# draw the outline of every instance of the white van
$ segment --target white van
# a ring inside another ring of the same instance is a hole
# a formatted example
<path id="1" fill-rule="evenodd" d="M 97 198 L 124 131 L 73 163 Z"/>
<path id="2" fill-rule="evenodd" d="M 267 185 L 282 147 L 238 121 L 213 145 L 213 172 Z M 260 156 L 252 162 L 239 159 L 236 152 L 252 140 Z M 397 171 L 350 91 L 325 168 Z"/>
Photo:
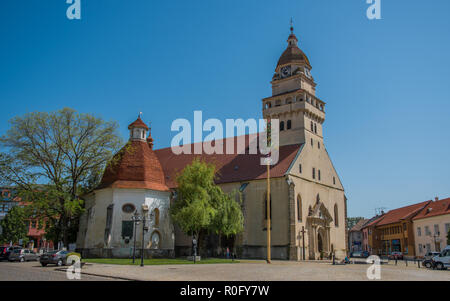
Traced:
<path id="1" fill-rule="evenodd" d="M 433 256 L 433 260 L 437 269 L 442 269 L 450 267 L 450 245 L 446 247 L 445 247 L 443 251 L 438 255 L 434 257 Z"/>

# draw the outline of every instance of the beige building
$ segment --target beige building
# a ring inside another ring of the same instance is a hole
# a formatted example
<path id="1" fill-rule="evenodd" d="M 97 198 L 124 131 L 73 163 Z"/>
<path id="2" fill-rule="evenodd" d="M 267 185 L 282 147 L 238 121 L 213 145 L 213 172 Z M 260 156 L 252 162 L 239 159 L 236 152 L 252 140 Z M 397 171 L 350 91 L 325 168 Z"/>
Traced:
<path id="1" fill-rule="evenodd" d="M 315 96 L 316 84 L 310 72 L 312 68 L 307 57 L 298 46 L 298 41 L 291 28 L 291 33 L 288 38 L 288 46 L 279 59 L 271 82 L 272 88 L 272 96 L 262 100 L 263 117 L 280 120 L 280 156 L 278 164 L 270 168 L 271 179 L 272 254 L 273 258 L 296 260 L 307 259 L 315 259 L 328 256 L 334 251 L 337 257 L 344 258 L 346 251 L 346 199 L 343 187 L 324 144 L 325 103 Z M 251 258 L 266 258 L 266 207 L 267 179 L 266 167 L 259 164 L 261 155 L 242 154 L 230 155 L 174 155 L 170 148 L 155 151 L 166 174 L 166 183 L 172 189 L 176 189 L 175 175 L 196 156 L 216 165 L 218 177 L 216 182 L 228 193 L 236 189 L 242 193 L 245 222 L 245 232 L 237 237 L 236 250 L 239 256 Z M 178 255 L 189 255 L 192 240 L 176 230 L 175 248 Z M 257 136 L 245 136 L 246 150 Z M 229 138 L 224 141 L 216 141 L 226 149 L 226 144 L 231 142 Z"/>
<path id="2" fill-rule="evenodd" d="M 428 204 L 417 216 L 413 218 L 413 223 L 415 238 L 415 247 L 417 256 L 423 256 L 429 252 L 441 252 L 447 245 L 447 235 L 450 229 L 450 198 L 439 200 L 436 197 L 436 200 Z"/>
<path id="3" fill-rule="evenodd" d="M 316 96 L 316 84 L 311 74 L 310 61 L 298 46 L 298 41 L 291 28 L 287 47 L 279 59 L 271 82 L 273 95 L 262 100 L 262 114 L 265 118 L 280 119 L 280 143 L 278 163 L 271 167 L 271 242 L 272 258 L 295 260 L 329 257 L 334 251 L 337 258 L 344 258 L 347 250 L 346 233 L 346 200 L 344 189 L 327 151 L 324 140 L 325 103 Z M 148 138 L 150 151 L 143 146 L 147 133 L 141 130 L 135 138 L 131 129 L 130 140 L 139 140 L 139 153 L 123 156 L 118 173 L 104 175 L 103 185 L 87 201 L 89 208 L 81 223 L 79 235 L 79 248 L 109 249 L 104 254 L 115 254 L 119 248 L 123 257 L 130 248 L 129 239 L 125 240 L 120 234 L 120 222 L 132 218 L 123 211 L 124 202 L 132 203 L 137 209 L 144 201 L 151 210 L 159 209 L 165 221 L 158 229 L 152 228 L 144 239 L 146 248 L 165 249 L 169 255 L 171 247 L 177 256 L 191 255 L 191 238 L 184 234 L 175 227 L 173 236 L 167 213 L 169 204 L 177 201 L 175 176 L 196 157 L 215 164 L 217 171 L 217 182 L 226 193 L 237 189 L 242 195 L 242 208 L 244 215 L 244 232 L 237 237 L 234 244 L 235 252 L 242 258 L 266 258 L 267 244 L 267 205 L 267 169 L 260 162 L 262 154 L 250 154 L 247 147 L 256 141 L 257 135 L 245 135 L 245 150 L 231 154 L 173 154 L 171 147 L 152 151 L 152 139 Z M 225 147 L 232 140 L 236 142 L 236 137 L 214 142 Z M 107 209 L 115 202 L 112 220 L 107 218 Z M 152 233 L 158 233 L 158 244 L 152 244 Z M 196 145 L 192 144 L 187 147 L 193 151 Z M 146 127 L 138 123 L 141 129 Z M 142 174 L 138 178 L 135 173 Z"/>

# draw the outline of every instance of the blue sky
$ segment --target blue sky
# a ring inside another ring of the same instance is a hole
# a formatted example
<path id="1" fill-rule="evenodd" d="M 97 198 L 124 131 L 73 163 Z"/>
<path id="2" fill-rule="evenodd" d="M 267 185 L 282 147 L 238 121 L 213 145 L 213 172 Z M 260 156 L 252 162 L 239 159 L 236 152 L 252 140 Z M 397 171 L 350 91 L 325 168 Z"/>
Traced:
<path id="1" fill-rule="evenodd" d="M 365 0 L 316 0 L 274 1 L 246 0 L 164 1 L 82 0 L 82 20 L 67 20 L 65 0 L 2 0 L 0 4 L 0 135 L 9 128 L 8 120 L 18 114 L 34 111 L 50 111 L 68 107 L 120 122 L 122 137 L 127 138 L 127 126 L 142 110 L 144 121 L 152 121 L 152 133 L 157 148 L 167 147 L 175 133 L 170 132 L 171 122 L 177 118 L 193 119 L 193 110 L 203 110 L 203 118 L 261 118 L 261 99 L 271 95 L 270 81 L 277 61 L 286 46 L 290 17 L 294 19 L 295 32 L 313 67 L 312 73 L 317 83 L 317 96 L 327 103 L 327 118 L 324 126 L 325 144 L 346 189 L 349 216 L 372 216 L 376 207 L 394 208 L 436 197 L 450 197 L 450 126 L 448 121 L 450 110 L 450 1 L 382 0 L 382 20 L 367 20 Z"/>

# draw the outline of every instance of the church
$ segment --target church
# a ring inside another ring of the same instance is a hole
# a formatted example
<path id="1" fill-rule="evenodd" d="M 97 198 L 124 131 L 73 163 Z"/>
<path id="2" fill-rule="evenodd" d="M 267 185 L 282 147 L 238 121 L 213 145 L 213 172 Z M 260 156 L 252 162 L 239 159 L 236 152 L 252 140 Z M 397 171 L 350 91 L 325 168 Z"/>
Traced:
<path id="1" fill-rule="evenodd" d="M 100 184 L 95 191 L 85 196 L 86 210 L 81 219 L 77 242 L 77 247 L 85 257 L 132 257 L 133 244 L 140 249 L 143 242 L 147 257 L 170 257 L 191 255 L 191 238 L 180 231 L 170 220 L 169 208 L 172 203 L 177 201 L 176 175 L 196 158 L 215 164 L 217 171 L 216 183 L 227 193 L 240 190 L 244 217 L 244 231 L 235 238 L 234 248 L 239 258 L 266 258 L 267 222 L 267 167 L 260 164 L 261 155 L 238 152 L 231 154 L 174 154 L 171 148 L 153 150 L 153 139 L 146 124 L 139 118 L 129 125 L 130 135 L 129 142 L 114 158 L 112 162 L 105 170 Z M 272 96 L 262 99 L 262 114 L 264 118 L 278 119 L 280 132 L 279 162 L 270 168 L 271 188 L 270 192 L 271 238 L 272 259 L 297 260 L 311 260 L 329 257 L 333 253 L 339 258 L 344 258 L 347 252 L 346 229 L 347 201 L 343 186 L 327 151 L 324 140 L 325 102 L 316 97 L 316 83 L 311 73 L 311 65 L 306 55 L 298 46 L 298 40 L 292 29 L 287 41 L 287 47 L 278 60 L 272 80 Z M 146 226 L 134 225 L 133 219 L 134 213 L 145 214 L 149 217 Z M 245 139 L 247 148 L 258 135 L 247 135 Z M 214 142 L 225 144 L 233 137 Z M 134 233 L 138 240 L 133 241 Z"/>

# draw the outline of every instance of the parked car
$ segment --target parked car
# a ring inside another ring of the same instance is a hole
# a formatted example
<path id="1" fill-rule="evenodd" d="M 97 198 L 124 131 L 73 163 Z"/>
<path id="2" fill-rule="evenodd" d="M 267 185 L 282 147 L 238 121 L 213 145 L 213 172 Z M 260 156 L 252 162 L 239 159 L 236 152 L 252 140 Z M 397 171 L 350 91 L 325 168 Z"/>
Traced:
<path id="1" fill-rule="evenodd" d="M 354 251 L 353 253 L 352 251 L 351 257 L 356 258 L 368 258 L 369 256 L 369 252 L 365 251 Z"/>
<path id="2" fill-rule="evenodd" d="M 43 267 L 47 266 L 49 264 L 56 264 L 57 266 L 61 266 L 66 265 L 67 261 L 67 256 L 69 252 L 64 250 L 55 250 L 57 251 L 53 251 L 45 253 L 40 256 L 40 262 Z"/>
<path id="3" fill-rule="evenodd" d="M 16 246 L 7 246 L 3 247 L 0 247 L 0 260 L 8 260 L 10 255 L 11 251 L 18 249 L 22 249 L 22 247 Z"/>
<path id="4" fill-rule="evenodd" d="M 26 249 L 13 249 L 15 250 L 11 251 L 8 259 L 10 261 L 18 261 L 22 262 L 29 261 L 37 261 L 39 257 L 36 253 L 30 250 Z"/>
<path id="5" fill-rule="evenodd" d="M 427 268 L 434 268 L 434 263 L 432 259 L 436 256 L 440 254 L 439 252 L 428 252 L 424 257 L 423 262 L 422 260 L 422 265 Z"/>
<path id="6" fill-rule="evenodd" d="M 393 260 L 397 259 L 402 260 L 403 258 L 403 254 L 400 252 L 393 251 L 395 252 L 391 252 L 390 256 L 389 254 L 389 259 L 393 259 Z"/>
<path id="7" fill-rule="evenodd" d="M 440 270 L 450 267 L 450 246 L 447 246 L 440 254 L 432 258 L 435 267 Z"/>

